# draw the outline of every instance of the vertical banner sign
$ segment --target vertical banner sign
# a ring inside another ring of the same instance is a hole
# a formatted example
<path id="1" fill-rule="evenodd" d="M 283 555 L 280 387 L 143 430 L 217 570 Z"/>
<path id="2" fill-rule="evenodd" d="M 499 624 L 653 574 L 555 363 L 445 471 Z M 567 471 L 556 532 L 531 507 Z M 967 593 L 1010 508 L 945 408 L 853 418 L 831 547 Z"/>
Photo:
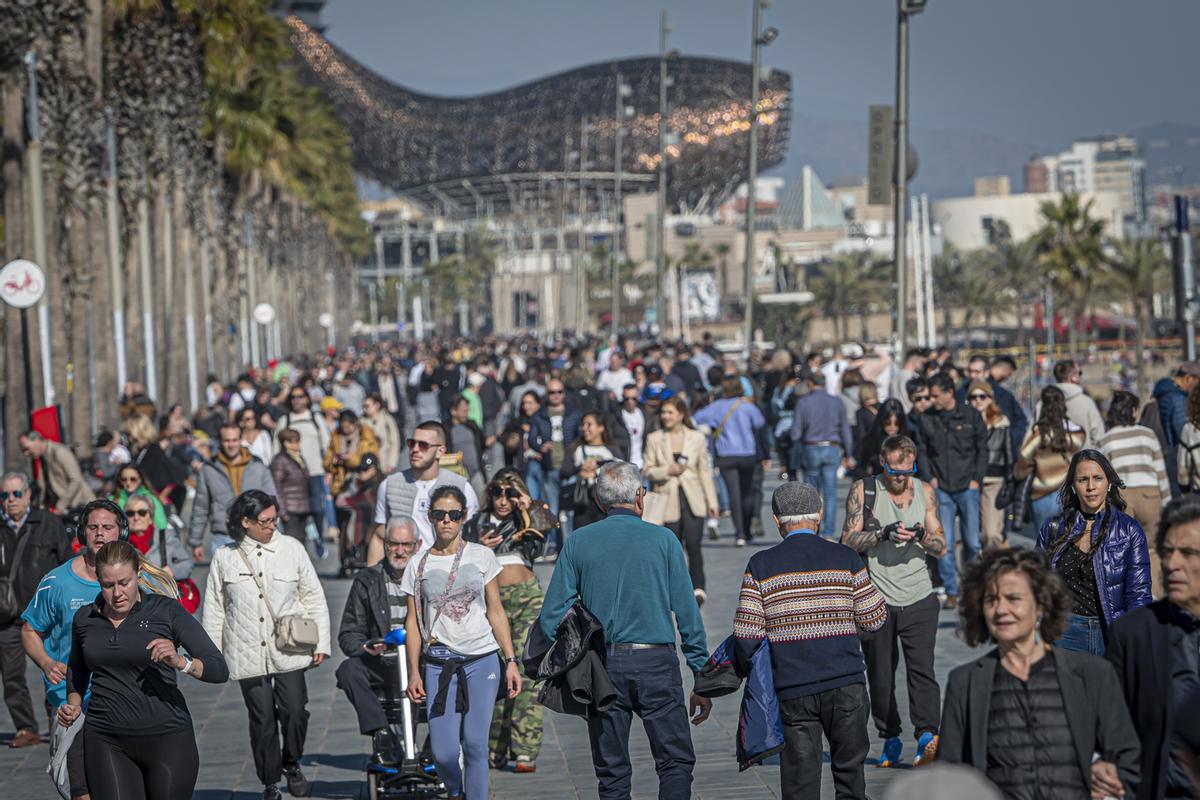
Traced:
<path id="1" fill-rule="evenodd" d="M 869 109 L 868 174 L 868 205 L 888 205 L 892 202 L 893 113 L 891 105 L 871 105 Z"/>

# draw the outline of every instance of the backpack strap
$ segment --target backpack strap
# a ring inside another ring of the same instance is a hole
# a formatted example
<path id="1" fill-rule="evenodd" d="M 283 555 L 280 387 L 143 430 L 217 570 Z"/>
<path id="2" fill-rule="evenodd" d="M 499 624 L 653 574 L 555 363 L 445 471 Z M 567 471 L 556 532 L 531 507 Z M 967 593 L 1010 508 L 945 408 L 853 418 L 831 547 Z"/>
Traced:
<path id="1" fill-rule="evenodd" d="M 876 519 L 873 512 L 876 499 L 877 489 L 877 483 L 874 477 L 863 479 L 863 508 L 864 526 Z"/>

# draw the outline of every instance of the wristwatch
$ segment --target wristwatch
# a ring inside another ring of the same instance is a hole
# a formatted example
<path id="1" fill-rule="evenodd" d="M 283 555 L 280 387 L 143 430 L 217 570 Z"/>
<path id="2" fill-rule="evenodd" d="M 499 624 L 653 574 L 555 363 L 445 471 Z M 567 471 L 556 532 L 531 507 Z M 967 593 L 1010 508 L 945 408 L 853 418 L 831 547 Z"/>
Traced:
<path id="1" fill-rule="evenodd" d="M 513 656 L 508 656 L 503 659 L 506 664 L 514 664 L 518 663 L 518 659 L 515 655 Z"/>
<path id="2" fill-rule="evenodd" d="M 184 660 L 184 666 L 177 671 L 187 674 L 191 674 L 193 668 L 194 662 L 190 656 L 185 654 L 180 654 Z"/>

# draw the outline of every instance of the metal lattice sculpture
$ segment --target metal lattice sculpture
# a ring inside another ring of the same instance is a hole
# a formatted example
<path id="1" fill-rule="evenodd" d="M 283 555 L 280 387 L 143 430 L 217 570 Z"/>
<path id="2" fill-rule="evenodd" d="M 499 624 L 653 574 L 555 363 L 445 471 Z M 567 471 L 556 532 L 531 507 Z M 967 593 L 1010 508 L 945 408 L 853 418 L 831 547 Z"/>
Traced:
<path id="1" fill-rule="evenodd" d="M 504 91 L 472 97 L 448 98 L 420 94 L 389 82 L 353 59 L 296 17 L 288 17 L 292 45 L 299 56 L 301 75 L 330 98 L 352 132 L 357 170 L 395 191 L 423 190 L 436 197 L 469 205 L 490 187 L 498 204 L 507 203 L 499 177 L 568 172 L 579 168 L 574 156 L 582 117 L 590 119 L 593 142 L 586 157 L 590 170 L 613 172 L 614 107 L 617 76 L 632 89 L 625 102 L 635 110 L 627 122 L 622 169 L 631 174 L 654 174 L 658 164 L 658 98 L 659 60 L 655 57 L 627 59 L 585 66 Z M 710 58 L 676 57 L 667 67 L 674 84 L 668 89 L 668 188 L 672 206 L 695 208 L 715 203 L 746 179 L 747 169 L 751 71 L 748 64 Z M 790 120 L 790 75 L 775 70 L 762 81 L 759 111 L 759 171 L 778 164 L 785 158 Z"/>

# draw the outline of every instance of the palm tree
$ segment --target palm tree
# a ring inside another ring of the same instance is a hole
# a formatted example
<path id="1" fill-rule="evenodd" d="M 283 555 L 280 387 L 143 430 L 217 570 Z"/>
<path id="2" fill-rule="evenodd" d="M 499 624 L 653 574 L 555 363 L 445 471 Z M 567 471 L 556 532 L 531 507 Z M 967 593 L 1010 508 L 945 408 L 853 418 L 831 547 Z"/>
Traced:
<path id="1" fill-rule="evenodd" d="M 1041 204 L 1040 212 L 1046 223 L 1034 237 L 1041 264 L 1055 291 L 1065 298 L 1073 318 L 1069 333 L 1069 346 L 1073 355 L 1078 352 L 1079 335 L 1084 319 L 1089 297 L 1104 258 L 1103 251 L 1104 221 L 1091 216 L 1093 201 L 1083 202 L 1077 193 L 1063 194 L 1059 202 L 1046 201 Z"/>
<path id="2" fill-rule="evenodd" d="M 963 294 L 962 290 L 964 259 L 959 250 L 948 242 L 943 245 L 942 253 L 932 258 L 933 283 L 937 290 L 937 302 L 943 313 L 943 341 L 948 344 L 952 338 L 952 309 L 962 304 Z"/>
<path id="3" fill-rule="evenodd" d="M 1120 298 L 1128 297 L 1131 301 L 1136 322 L 1135 365 L 1137 376 L 1137 395 L 1145 396 L 1147 384 L 1144 366 L 1144 349 L 1149 330 L 1149 320 L 1153 294 L 1161 289 L 1165 278 L 1169 275 L 1169 261 L 1160 241 L 1145 239 L 1111 240 L 1106 247 L 1105 256 L 1106 271 L 1104 275 L 1105 282 L 1118 292 Z"/>
<path id="4" fill-rule="evenodd" d="M 820 265 L 820 273 L 809 283 L 817 305 L 826 317 L 836 320 L 836 331 L 840 332 L 841 341 L 850 341 L 849 317 L 858 312 L 865 328 L 865 315 L 869 312 L 871 304 L 879 299 L 881 290 L 886 287 L 887 264 L 876 260 L 869 252 L 860 252 L 838 256 Z"/>

